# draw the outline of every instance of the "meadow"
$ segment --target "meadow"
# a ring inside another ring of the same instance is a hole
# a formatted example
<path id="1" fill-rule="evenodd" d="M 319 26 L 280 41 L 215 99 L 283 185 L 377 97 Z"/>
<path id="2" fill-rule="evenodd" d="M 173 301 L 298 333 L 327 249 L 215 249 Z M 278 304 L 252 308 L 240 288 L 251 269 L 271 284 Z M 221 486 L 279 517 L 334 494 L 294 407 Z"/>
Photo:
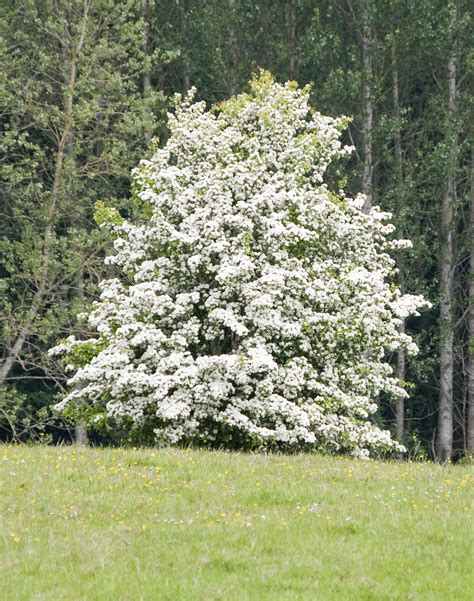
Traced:
<path id="1" fill-rule="evenodd" d="M 0 531 L 1 599 L 46 601 L 169 600 L 361 600 L 472 600 L 473 594 L 472 466 L 441 466 L 429 463 L 387 463 L 305 454 L 290 456 L 180 450 L 83 449 L 76 447 L 32 447 L 0 446 Z"/>

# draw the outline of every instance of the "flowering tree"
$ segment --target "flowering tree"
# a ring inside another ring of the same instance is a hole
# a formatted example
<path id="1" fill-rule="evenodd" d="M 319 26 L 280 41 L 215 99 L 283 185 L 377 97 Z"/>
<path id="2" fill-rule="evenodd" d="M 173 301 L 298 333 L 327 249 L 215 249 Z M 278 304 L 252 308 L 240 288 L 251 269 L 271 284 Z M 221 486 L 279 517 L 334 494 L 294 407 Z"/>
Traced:
<path id="1" fill-rule="evenodd" d="M 70 380 L 73 390 L 60 404 L 61 408 L 81 402 L 94 421 L 114 418 L 142 431 L 153 432 L 159 442 L 190 440 L 233 447 L 277 446 L 289 449 L 315 448 L 367 457 L 370 451 L 397 451 L 401 446 L 368 420 L 377 408 L 374 401 L 381 391 L 396 396 L 405 395 L 384 357 L 387 351 L 403 348 L 411 354 L 417 350 L 410 337 L 398 331 L 400 322 L 424 303 L 419 296 L 403 295 L 390 280 L 396 270 L 388 251 L 409 243 L 387 239 L 394 227 L 385 223 L 389 215 L 376 208 L 363 214 L 364 197 L 348 198 L 342 190 L 330 191 L 322 179 L 330 161 L 351 151 L 338 140 L 347 120 L 325 117 L 309 108 L 309 88 L 299 89 L 293 83 L 277 84 L 264 72 L 252 82 L 251 93 L 238 96 L 207 112 L 204 103 L 193 103 L 193 92 L 178 100 L 176 114 L 169 117 L 170 136 L 165 146 L 134 170 L 134 188 L 143 213 L 141 221 L 127 222 L 110 210 L 106 219 L 114 235 L 114 254 L 108 260 L 120 269 L 124 277 L 103 281 L 101 297 L 87 317 L 98 337 L 84 342 L 70 338 L 52 352 L 66 352 L 75 374 Z"/>

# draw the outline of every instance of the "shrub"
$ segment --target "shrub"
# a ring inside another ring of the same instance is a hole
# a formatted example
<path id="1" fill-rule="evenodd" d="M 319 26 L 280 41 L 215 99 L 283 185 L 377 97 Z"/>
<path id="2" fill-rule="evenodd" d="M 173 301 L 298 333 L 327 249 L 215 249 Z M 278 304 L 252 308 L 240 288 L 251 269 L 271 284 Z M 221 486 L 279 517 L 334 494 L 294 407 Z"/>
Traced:
<path id="1" fill-rule="evenodd" d="M 323 116 L 309 107 L 309 88 L 300 89 L 292 82 L 280 86 L 264 72 L 251 83 L 251 93 L 235 97 L 207 112 L 203 102 L 193 103 L 193 92 L 178 100 L 176 113 L 169 117 L 170 136 L 166 144 L 134 170 L 134 190 L 140 206 L 149 206 L 139 221 L 112 220 L 115 253 L 108 260 L 120 269 L 123 277 L 103 281 L 101 297 L 88 314 L 89 325 L 97 329 L 100 340 L 81 342 L 70 339 L 55 350 L 78 354 L 77 347 L 86 344 L 89 356 L 69 381 L 73 388 L 60 407 L 79 401 L 93 405 L 96 421 L 108 417 L 124 421 L 164 442 L 195 441 L 205 444 L 244 448 L 260 446 L 347 452 L 366 458 L 370 451 L 398 451 L 401 447 L 368 419 L 376 410 L 375 398 L 383 391 L 392 395 L 406 395 L 383 356 L 401 347 L 411 354 L 417 350 L 410 337 L 397 331 L 401 321 L 424 303 L 419 296 L 403 295 L 391 281 L 396 270 L 388 252 L 408 242 L 388 240 L 394 226 L 385 222 L 390 216 L 375 207 L 367 215 L 362 212 L 364 196 L 348 197 L 342 189 L 330 192 L 323 178 L 330 162 L 350 152 L 339 140 L 348 120 Z"/>

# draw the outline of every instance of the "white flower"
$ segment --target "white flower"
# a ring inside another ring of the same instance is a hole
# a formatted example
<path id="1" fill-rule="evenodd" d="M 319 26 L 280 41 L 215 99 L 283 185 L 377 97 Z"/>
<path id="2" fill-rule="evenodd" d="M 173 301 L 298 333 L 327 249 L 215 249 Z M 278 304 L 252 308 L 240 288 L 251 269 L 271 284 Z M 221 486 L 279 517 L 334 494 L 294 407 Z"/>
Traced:
<path id="1" fill-rule="evenodd" d="M 402 448 L 388 434 L 369 422 L 379 392 L 398 396 L 405 393 L 383 358 L 387 350 L 417 351 L 409 335 L 399 333 L 400 322 L 426 304 L 420 296 L 405 295 L 388 283 L 396 268 L 388 252 L 407 243 L 387 240 L 393 229 L 387 214 L 374 207 L 368 215 L 362 212 L 365 197 L 348 198 L 341 189 L 332 194 L 322 180 L 330 161 L 352 150 L 340 145 L 340 120 L 309 111 L 309 91 L 272 83 L 266 75 L 252 83 L 254 94 L 232 99 L 217 111 L 206 111 L 203 103 L 192 103 L 193 91 L 178 102 L 176 114 L 169 117 L 171 134 L 165 146 L 133 171 L 134 184 L 142 201 L 149 203 L 151 218 L 145 223 L 125 222 L 115 228 L 114 254 L 109 259 L 126 277 L 102 281 L 100 298 L 88 315 L 89 325 L 101 334 L 93 357 L 69 381 L 76 386 L 59 406 L 80 400 L 99 405 L 106 414 L 154 431 L 158 441 L 175 442 L 189 438 L 208 444 L 235 442 L 313 447 L 367 458 L 372 450 L 393 451 Z M 82 342 L 70 339 L 50 352 L 71 354 Z"/>

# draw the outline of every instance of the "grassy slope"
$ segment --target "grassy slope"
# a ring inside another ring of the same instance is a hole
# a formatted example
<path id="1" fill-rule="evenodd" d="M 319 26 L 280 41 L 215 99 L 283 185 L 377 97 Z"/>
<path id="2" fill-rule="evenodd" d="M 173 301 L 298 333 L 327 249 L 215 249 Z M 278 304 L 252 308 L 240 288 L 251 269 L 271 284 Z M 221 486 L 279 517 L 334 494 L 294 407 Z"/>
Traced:
<path id="1" fill-rule="evenodd" d="M 17 599 L 52 600 L 197 600 L 355 600 L 412 599 L 469 600 L 473 599 L 471 500 L 473 474 L 471 467 L 441 467 L 430 464 L 384 464 L 310 455 L 290 456 L 263 456 L 190 451 L 114 450 L 2 446 L 0 450 L 0 598 L 10 601 Z"/>

